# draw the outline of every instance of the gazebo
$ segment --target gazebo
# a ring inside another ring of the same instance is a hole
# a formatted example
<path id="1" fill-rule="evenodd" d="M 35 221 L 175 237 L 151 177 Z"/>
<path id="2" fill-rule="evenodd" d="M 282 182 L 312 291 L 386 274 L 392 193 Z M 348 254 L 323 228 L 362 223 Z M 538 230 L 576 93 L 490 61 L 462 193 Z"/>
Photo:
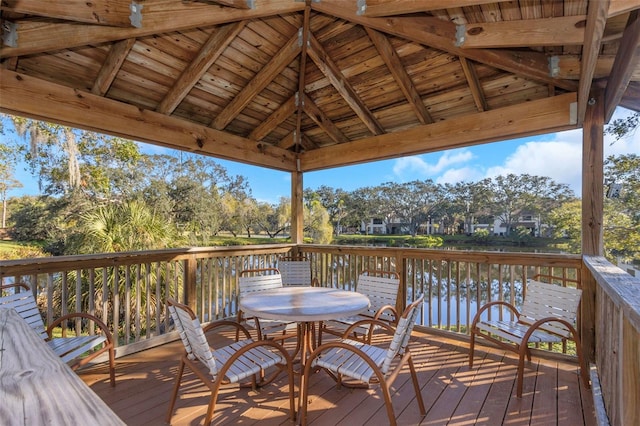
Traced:
<path id="1" fill-rule="evenodd" d="M 582 189 L 582 237 L 581 284 L 587 296 L 582 306 L 583 342 L 594 360 L 599 347 L 622 345 L 625 356 L 605 372 L 633 371 L 632 380 L 607 378 L 609 418 L 616 424 L 639 415 L 638 408 L 630 408 L 639 396 L 640 305 L 609 292 L 607 282 L 627 279 L 606 277 L 612 266 L 603 260 L 603 130 L 617 106 L 640 112 L 640 2 L 636 0 L 414 0 L 305 0 L 92 0 L 2 0 L 3 43 L 0 52 L 0 111 L 291 173 L 292 245 L 304 252 L 302 213 L 303 176 L 306 172 L 577 128 L 583 128 Z M 596 317 L 604 293 L 613 304 L 618 328 L 625 330 L 618 342 L 600 341 L 608 331 L 598 331 Z M 6 263 L 0 277 L 26 275 L 33 264 Z M 196 278 L 196 266 L 185 271 L 185 282 Z M 195 306 L 197 295 L 187 292 L 185 298 Z M 38 272 L 56 269 L 38 266 Z M 640 301 L 636 291 L 630 300 Z"/>

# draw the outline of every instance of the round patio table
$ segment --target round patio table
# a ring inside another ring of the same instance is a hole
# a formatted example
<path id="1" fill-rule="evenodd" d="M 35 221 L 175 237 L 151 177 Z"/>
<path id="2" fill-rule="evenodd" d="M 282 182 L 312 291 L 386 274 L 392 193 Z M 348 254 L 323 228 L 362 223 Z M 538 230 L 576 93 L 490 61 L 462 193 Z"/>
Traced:
<path id="1" fill-rule="evenodd" d="M 367 296 L 356 292 L 322 287 L 284 287 L 251 293 L 241 298 L 239 306 L 247 317 L 254 316 L 267 319 L 298 322 L 299 343 L 301 341 L 300 354 L 300 362 L 302 371 L 307 358 L 314 346 L 312 336 L 313 323 L 355 315 L 370 307 L 370 302 Z"/>

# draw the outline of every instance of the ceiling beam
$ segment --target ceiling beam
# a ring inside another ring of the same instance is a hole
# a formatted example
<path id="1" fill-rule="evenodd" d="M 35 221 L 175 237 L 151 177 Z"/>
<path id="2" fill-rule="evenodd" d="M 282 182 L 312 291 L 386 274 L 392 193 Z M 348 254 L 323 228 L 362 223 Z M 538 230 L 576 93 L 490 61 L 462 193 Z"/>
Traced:
<path id="1" fill-rule="evenodd" d="M 220 56 L 237 35 L 242 31 L 247 21 L 238 21 L 240 22 L 225 25 L 216 29 L 202 46 L 200 50 L 196 56 L 183 71 L 173 86 L 165 96 L 156 109 L 157 112 L 170 115 L 212 65 Z"/>
<path id="2" fill-rule="evenodd" d="M 302 44 L 301 57 L 299 62 L 298 85 L 299 102 L 297 103 L 296 122 L 295 127 L 296 131 L 294 135 L 299 137 L 302 136 L 302 126 L 303 106 L 305 97 L 307 58 L 307 50 L 309 43 L 309 38 L 311 33 L 310 22 L 310 15 L 311 11 L 310 4 L 311 0 L 307 0 L 303 16 L 303 21 L 301 39 Z M 296 142 L 301 147 L 301 141 L 299 138 Z"/>
<path id="3" fill-rule="evenodd" d="M 291 63 L 296 56 L 300 54 L 301 48 L 299 41 L 299 34 L 297 31 L 292 38 L 274 55 L 268 63 L 263 66 L 260 70 L 232 100 L 212 121 L 211 126 L 219 130 L 224 129 L 251 101 L 258 94 L 277 76 Z"/>
<path id="4" fill-rule="evenodd" d="M 359 97 L 354 89 L 343 74 L 340 69 L 327 53 L 317 39 L 311 33 L 310 38 L 310 45 L 307 52 L 316 65 L 327 78 L 356 114 L 363 122 L 371 132 L 372 134 L 377 135 L 384 133 L 382 126 L 368 109 Z"/>
<path id="5" fill-rule="evenodd" d="M 434 10 L 458 8 L 459 7 L 473 6 L 482 4 L 502 2 L 506 0 L 404 0 L 400 1 L 396 0 L 364 0 L 358 3 L 362 5 L 358 11 L 359 14 L 369 17 L 375 17 L 396 15 L 421 12 Z"/>
<path id="6" fill-rule="evenodd" d="M 540 82 L 549 83 L 569 91 L 577 91 L 577 83 L 551 77 L 549 73 L 547 56 L 543 53 L 537 52 L 527 52 L 496 49 L 465 49 L 456 47 L 454 43 L 456 28 L 455 24 L 435 18 L 427 17 L 400 17 L 372 18 L 357 15 L 353 10 L 344 7 L 344 3 L 339 0 L 324 0 L 318 3 L 312 3 L 312 9 L 329 15 L 338 17 L 354 23 L 373 28 L 379 31 L 419 43 L 454 55 L 463 57 Z"/>
<path id="7" fill-rule="evenodd" d="M 39 16 L 100 25 L 123 27 L 132 27 L 132 23 L 130 18 L 131 12 L 130 7 L 135 5 L 133 0 L 49 0 L 45 1 L 41 0 L 2 0 L 0 10 Z M 139 12 L 144 16 L 144 11 Z"/>
<path id="8" fill-rule="evenodd" d="M 402 92 L 415 113 L 419 121 L 423 124 L 433 123 L 433 120 L 424 104 L 420 95 L 401 61 L 399 56 L 389 41 L 384 34 L 365 26 L 367 33 L 377 49 Z"/>
<path id="9" fill-rule="evenodd" d="M 259 141 L 265 137 L 279 125 L 292 115 L 298 109 L 298 92 L 295 95 L 291 97 L 285 102 L 266 119 L 259 124 L 248 136 L 249 139 Z"/>
<path id="10" fill-rule="evenodd" d="M 616 108 L 623 96 L 630 81 L 633 72 L 640 61 L 640 14 L 637 9 L 630 14 L 629 22 L 624 32 L 607 84 L 605 91 L 604 122 L 609 122 Z"/>
<path id="11" fill-rule="evenodd" d="M 619 105 L 623 107 L 634 111 L 640 113 L 640 82 L 631 82 L 628 86 L 623 97 L 620 102 Z"/>
<path id="12" fill-rule="evenodd" d="M 342 132 L 310 98 L 305 94 L 302 99 L 303 99 L 302 104 L 305 112 L 309 118 L 313 121 L 336 143 L 342 143 L 350 141 Z"/>
<path id="13" fill-rule="evenodd" d="M 633 10 L 638 9 L 640 5 L 639 5 L 637 0 L 610 0 L 610 3 L 608 13 L 608 17 L 611 17 L 630 12 Z"/>
<path id="14" fill-rule="evenodd" d="M 555 55 L 550 57 L 549 62 L 554 65 L 551 70 L 557 78 L 579 80 L 580 76 L 581 58 L 579 55 Z M 615 59 L 615 55 L 604 55 L 600 54 L 596 64 L 594 74 L 594 79 L 606 78 L 610 75 Z M 640 69 L 636 68 L 632 73 L 630 79 L 632 81 L 640 81 Z"/>
<path id="15" fill-rule="evenodd" d="M 517 105 L 464 116 L 417 127 L 394 133 L 376 136 L 347 143 L 318 148 L 311 153 L 301 153 L 300 158 L 300 168 L 304 172 L 404 156 L 434 152 L 536 134 L 576 128 L 575 113 L 576 93 L 569 93 L 524 103 Z"/>
<path id="16" fill-rule="evenodd" d="M 89 130 L 162 146 L 289 172 L 296 170 L 296 161 L 294 153 L 270 145 L 257 142 L 180 119 L 112 100 L 89 93 L 0 68 L 0 111 L 11 114 L 49 121 L 77 128 Z"/>
<path id="17" fill-rule="evenodd" d="M 457 45 L 464 48 L 496 48 L 534 46 L 555 46 L 578 45 L 584 43 L 586 16 L 567 16 L 550 18 L 492 22 L 458 25 L 456 41 Z"/>
<path id="18" fill-rule="evenodd" d="M 489 108 L 485 97 L 482 88 L 481 84 L 477 76 L 474 65 L 470 61 L 463 57 L 460 57 L 459 59 L 468 84 L 478 111 L 487 111 Z"/>
<path id="19" fill-rule="evenodd" d="M 255 0 L 255 9 L 238 9 L 202 3 L 185 3 L 180 1 L 146 0 L 144 4 L 144 20 L 141 28 L 120 28 L 104 26 L 22 20 L 16 20 L 18 47 L 4 46 L 0 48 L 0 58 L 53 51 L 86 45 L 88 40 L 95 44 L 130 38 L 136 38 L 161 33 L 167 33 L 201 27 L 205 27 L 275 15 L 301 11 L 305 7 L 304 3 L 288 0 Z"/>
<path id="20" fill-rule="evenodd" d="M 136 41 L 135 37 L 128 39 L 119 41 L 113 44 L 110 49 L 107 57 L 103 63 L 98 75 L 95 80 L 91 90 L 95 95 L 103 96 L 106 94 L 120 69 L 131 49 Z"/>
<path id="21" fill-rule="evenodd" d="M 580 78 L 578 92 L 578 109 L 577 114 L 578 122 L 581 126 L 585 117 L 587 106 L 590 96 L 591 87 L 604 32 L 609 6 L 609 0 L 601 0 L 597 1 L 589 2 L 587 13 L 587 22 L 585 30 L 585 38 L 582 51 L 582 58 Z"/>

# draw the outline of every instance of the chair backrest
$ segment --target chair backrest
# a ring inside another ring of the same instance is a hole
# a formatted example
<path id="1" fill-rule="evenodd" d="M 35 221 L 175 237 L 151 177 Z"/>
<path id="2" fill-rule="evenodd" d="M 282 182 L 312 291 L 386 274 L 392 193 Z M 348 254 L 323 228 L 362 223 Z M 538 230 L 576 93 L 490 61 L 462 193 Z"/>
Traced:
<path id="1" fill-rule="evenodd" d="M 17 283 L 0 286 L 1 294 L 7 293 L 0 298 L 0 307 L 5 308 L 14 308 L 17 312 L 41 338 L 48 339 L 48 337 L 44 323 L 33 293 L 29 286 L 23 283 Z"/>
<path id="2" fill-rule="evenodd" d="M 521 313 L 518 319 L 520 323 L 531 324 L 540 319 L 547 317 L 553 317 L 565 320 L 570 324 L 574 324 L 576 320 L 578 306 L 581 298 L 582 290 L 576 288 L 572 288 L 530 280 L 527 285 L 525 299 L 521 309 Z M 565 337 L 570 337 L 571 333 L 567 328 L 560 323 L 552 322 L 541 326 L 540 328 L 548 332 Z"/>
<path id="3" fill-rule="evenodd" d="M 202 362 L 208 369 L 214 380 L 217 375 L 217 366 L 212 352 L 198 318 L 188 306 L 181 304 L 170 298 L 167 301 L 167 306 L 175 325 L 176 329 L 179 333 L 189 359 L 194 360 L 196 359 Z"/>
<path id="4" fill-rule="evenodd" d="M 370 301 L 370 306 L 366 314 L 373 316 L 381 307 L 389 305 L 395 308 L 396 304 L 399 285 L 399 277 L 396 272 L 388 271 L 364 271 L 358 278 L 356 287 L 356 291 L 367 296 Z M 394 320 L 392 313 L 386 310 L 378 319 L 390 321 Z"/>
<path id="5" fill-rule="evenodd" d="M 302 258 L 294 258 L 286 257 L 278 260 L 278 269 L 281 274 L 283 286 L 309 286 L 312 284 L 311 263 L 309 260 Z"/>
<path id="6" fill-rule="evenodd" d="M 270 289 L 279 288 L 283 286 L 281 274 L 277 268 L 264 268 L 260 269 L 255 269 L 243 270 L 240 274 L 238 281 L 239 287 L 239 297 L 242 297 L 247 294 L 258 291 L 262 291 Z"/>
<path id="7" fill-rule="evenodd" d="M 409 342 L 415 323 L 424 301 L 424 295 L 422 295 L 412 303 L 405 309 L 398 322 L 396 328 L 393 338 L 390 344 L 384 361 L 381 369 L 384 374 L 388 372 L 396 355 L 404 353 Z"/>

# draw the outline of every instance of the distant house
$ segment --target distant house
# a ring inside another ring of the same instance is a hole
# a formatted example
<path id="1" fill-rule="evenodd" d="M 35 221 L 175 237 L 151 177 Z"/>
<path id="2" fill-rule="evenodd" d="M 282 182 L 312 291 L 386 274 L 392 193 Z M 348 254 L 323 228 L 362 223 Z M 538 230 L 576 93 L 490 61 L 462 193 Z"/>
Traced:
<path id="1" fill-rule="evenodd" d="M 365 234 L 369 235 L 380 234 L 384 235 L 389 234 L 401 235 L 410 233 L 410 229 L 408 224 L 402 220 L 398 218 L 385 219 L 381 218 L 372 218 L 367 221 L 362 221 L 360 231 Z"/>
<path id="2" fill-rule="evenodd" d="M 494 219 L 494 235 L 499 236 L 507 235 L 519 227 L 523 227 L 529 230 L 532 236 L 540 236 L 541 232 L 541 227 L 545 227 L 545 225 L 540 223 L 540 218 L 528 213 L 523 213 L 517 218 L 518 219 L 510 224 L 505 223 L 499 218 Z"/>

